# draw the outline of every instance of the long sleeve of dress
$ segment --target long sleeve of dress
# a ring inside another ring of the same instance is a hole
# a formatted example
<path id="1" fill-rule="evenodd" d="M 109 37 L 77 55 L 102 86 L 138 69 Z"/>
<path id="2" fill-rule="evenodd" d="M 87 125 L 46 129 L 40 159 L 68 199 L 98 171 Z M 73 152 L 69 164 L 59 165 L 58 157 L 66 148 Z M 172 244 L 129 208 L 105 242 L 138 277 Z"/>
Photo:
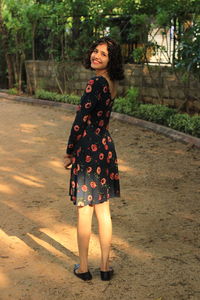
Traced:
<path id="1" fill-rule="evenodd" d="M 89 80 L 84 93 L 81 99 L 79 106 L 78 106 L 75 119 L 72 125 L 71 132 L 68 141 L 68 143 L 66 151 L 67 154 L 72 154 L 74 150 L 74 148 L 77 142 L 81 137 L 86 126 L 89 115 L 96 105 L 99 95 L 100 94 L 102 89 L 102 85 L 98 77 L 94 77 Z"/>

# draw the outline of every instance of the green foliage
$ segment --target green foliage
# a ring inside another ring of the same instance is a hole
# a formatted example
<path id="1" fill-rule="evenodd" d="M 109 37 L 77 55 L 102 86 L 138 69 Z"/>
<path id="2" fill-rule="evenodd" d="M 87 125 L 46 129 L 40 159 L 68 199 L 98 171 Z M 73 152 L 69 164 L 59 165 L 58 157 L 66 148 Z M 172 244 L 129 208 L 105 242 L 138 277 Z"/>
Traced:
<path id="1" fill-rule="evenodd" d="M 163 125 L 168 125 L 168 121 L 170 117 L 171 116 L 175 114 L 175 110 L 171 108 L 165 107 L 167 106 L 148 104 L 141 104 L 138 108 L 138 110 L 134 112 L 133 113 L 132 115 L 139 118 L 149 121 L 157 123 Z"/>
<path id="2" fill-rule="evenodd" d="M 177 61 L 176 67 L 182 71 L 187 75 L 191 73 L 198 76 L 200 79 L 200 22 L 199 20 L 198 24 L 194 24 L 193 26 L 188 29 L 181 41 L 179 47 L 179 55 L 181 56 L 181 60 Z"/>
<path id="3" fill-rule="evenodd" d="M 113 107 L 113 111 L 114 110 L 117 112 L 121 112 L 126 114 L 130 114 L 130 116 L 132 112 L 136 110 L 139 105 L 138 99 L 139 93 L 138 89 L 136 88 L 130 88 L 127 92 L 126 97 L 120 97 L 116 99 L 115 99 Z"/>
<path id="4" fill-rule="evenodd" d="M 19 90 L 16 88 L 11 88 L 8 90 L 8 94 L 13 95 L 18 95 L 19 94 Z"/>
<path id="5" fill-rule="evenodd" d="M 149 121 L 166 126 L 170 127 L 174 129 L 200 138 L 200 116 L 190 116 L 186 114 L 177 114 L 175 109 L 169 108 L 165 106 L 159 105 L 147 104 L 143 104 L 139 103 L 138 98 L 138 89 L 132 88 L 127 91 L 127 93 L 125 97 L 116 98 L 113 105 L 113 111 L 130 115 L 144 120 Z M 36 98 L 67 103 L 78 105 L 80 102 L 80 97 L 76 95 L 60 94 L 54 92 L 50 92 L 41 89 L 36 91 L 35 96 Z"/>
<path id="6" fill-rule="evenodd" d="M 181 131 L 185 133 L 190 134 L 194 136 L 200 137 L 200 116 L 194 116 L 190 117 L 189 115 L 185 114 L 176 114 L 169 119 L 169 123 L 168 126 L 176 130 Z"/>
<path id="7" fill-rule="evenodd" d="M 120 113 L 124 113 L 134 117 L 166 126 L 193 136 L 200 137 L 200 116 L 193 116 L 191 117 L 187 114 L 180 114 L 176 113 L 176 110 L 165 106 L 160 105 L 146 104 L 142 104 L 138 102 L 138 90 L 131 88 L 127 93 L 126 97 L 121 97 L 116 99 L 113 106 L 113 110 Z"/>
<path id="8" fill-rule="evenodd" d="M 194 116 L 191 118 L 192 124 L 192 129 L 193 127 L 192 132 L 191 134 L 197 137 L 200 137 L 200 116 Z"/>
<path id="9" fill-rule="evenodd" d="M 35 93 L 35 97 L 41 99 L 52 101 L 62 102 L 66 103 L 75 104 L 79 104 L 80 100 L 80 97 L 76 95 L 60 94 L 55 92 L 51 92 L 41 89 L 37 89 Z"/>
<path id="10" fill-rule="evenodd" d="M 143 58 L 145 57 L 145 53 L 146 53 L 145 47 L 140 47 L 135 49 L 134 49 L 132 54 L 133 56 L 134 61 L 135 63 L 139 63 L 142 62 Z"/>

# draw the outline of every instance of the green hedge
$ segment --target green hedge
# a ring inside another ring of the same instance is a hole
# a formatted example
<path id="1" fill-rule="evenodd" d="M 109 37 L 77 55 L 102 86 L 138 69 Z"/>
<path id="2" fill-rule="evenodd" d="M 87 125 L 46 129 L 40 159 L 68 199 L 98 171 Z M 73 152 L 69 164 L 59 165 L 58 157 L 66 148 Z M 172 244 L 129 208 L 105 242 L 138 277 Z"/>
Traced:
<path id="1" fill-rule="evenodd" d="M 11 88 L 8 90 L 8 94 L 13 95 L 18 95 L 19 93 L 18 89 L 16 88 Z"/>
<path id="2" fill-rule="evenodd" d="M 126 97 L 121 97 L 116 99 L 113 106 L 113 110 L 120 113 L 124 113 L 134 117 L 149 121 L 166 126 L 193 136 L 200 137 L 200 116 L 190 116 L 186 114 L 177 113 L 175 109 L 167 107 L 162 105 L 146 104 L 142 104 L 138 102 L 137 97 L 137 92 L 133 98 L 133 94 L 131 99 L 129 91 Z"/>
<path id="3" fill-rule="evenodd" d="M 187 114 L 181 114 L 176 112 L 176 110 L 162 105 L 144 104 L 139 103 L 138 98 L 138 89 L 134 88 L 130 88 L 125 97 L 116 98 L 113 107 L 113 111 L 130 115 L 131 116 L 166 126 L 193 136 L 200 137 L 200 116 L 190 116 Z M 60 94 L 43 90 L 36 90 L 35 96 L 36 98 L 69 103 L 76 105 L 80 103 L 80 97 L 76 95 Z M 14 89 L 9 92 L 14 94 Z"/>
<path id="4" fill-rule="evenodd" d="M 148 104 L 141 104 L 136 111 L 133 111 L 131 115 L 135 117 L 143 119 L 149 121 L 157 123 L 163 125 L 168 126 L 168 122 L 170 117 L 174 116 L 175 112 L 176 113 L 174 109 L 166 107 L 167 106 Z"/>
<path id="5" fill-rule="evenodd" d="M 73 104 L 79 104 L 80 100 L 80 97 L 76 95 L 60 94 L 59 94 L 55 92 L 50 92 L 42 89 L 38 89 L 37 91 L 36 89 L 35 96 L 36 98 L 41 99 L 53 101 L 68 103 Z"/>
<path id="6" fill-rule="evenodd" d="M 200 137 L 200 116 L 194 116 L 190 117 L 189 115 L 185 114 L 177 114 L 175 115 L 170 117 L 169 119 L 168 126 L 176 130 L 192 135 L 198 137 Z"/>

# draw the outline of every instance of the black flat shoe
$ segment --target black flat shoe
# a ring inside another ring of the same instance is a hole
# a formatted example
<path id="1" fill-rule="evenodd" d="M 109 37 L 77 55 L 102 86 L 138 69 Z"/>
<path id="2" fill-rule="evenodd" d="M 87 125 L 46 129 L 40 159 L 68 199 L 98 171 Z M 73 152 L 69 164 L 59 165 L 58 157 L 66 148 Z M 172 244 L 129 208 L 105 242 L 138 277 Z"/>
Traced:
<path id="1" fill-rule="evenodd" d="M 111 267 L 109 271 L 100 271 L 101 280 L 106 281 L 112 280 L 111 279 L 114 273 L 114 271 Z"/>
<path id="2" fill-rule="evenodd" d="M 79 269 L 80 265 L 81 264 L 75 264 L 74 268 L 74 272 L 75 276 L 76 276 L 81 279 L 85 281 L 91 280 L 92 278 L 92 276 L 90 272 L 88 271 L 89 272 L 79 273 L 75 272 Z"/>

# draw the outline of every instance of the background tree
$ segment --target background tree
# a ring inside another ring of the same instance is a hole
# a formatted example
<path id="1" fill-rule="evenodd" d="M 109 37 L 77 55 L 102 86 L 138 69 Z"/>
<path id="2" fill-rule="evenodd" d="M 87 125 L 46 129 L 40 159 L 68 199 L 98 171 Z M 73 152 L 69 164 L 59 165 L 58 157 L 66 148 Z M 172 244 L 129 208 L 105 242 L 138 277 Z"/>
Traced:
<path id="1" fill-rule="evenodd" d="M 15 84 L 20 90 L 22 87 L 22 80 L 24 59 L 40 59 L 51 60 L 55 62 L 55 77 L 57 76 L 56 63 L 60 63 L 68 61 L 80 61 L 89 45 L 92 41 L 105 34 L 109 34 L 118 40 L 122 45 L 124 57 L 126 62 L 144 63 L 148 65 L 150 57 L 155 53 L 164 55 L 173 68 L 174 73 L 180 68 L 184 74 L 193 73 L 198 77 L 199 71 L 199 0 L 104 0 L 28 0 L 0 0 L 0 30 L 1 36 L 0 40 L 7 66 L 9 82 L 9 88 Z M 173 60 L 167 48 L 155 42 L 154 36 L 159 30 L 162 32 L 163 40 L 167 38 L 167 34 L 172 26 L 174 27 L 174 37 L 173 39 L 174 47 Z M 191 26 L 186 28 L 189 22 Z M 60 90 L 64 89 L 60 85 Z M 157 60 L 157 64 L 161 63 Z"/>

